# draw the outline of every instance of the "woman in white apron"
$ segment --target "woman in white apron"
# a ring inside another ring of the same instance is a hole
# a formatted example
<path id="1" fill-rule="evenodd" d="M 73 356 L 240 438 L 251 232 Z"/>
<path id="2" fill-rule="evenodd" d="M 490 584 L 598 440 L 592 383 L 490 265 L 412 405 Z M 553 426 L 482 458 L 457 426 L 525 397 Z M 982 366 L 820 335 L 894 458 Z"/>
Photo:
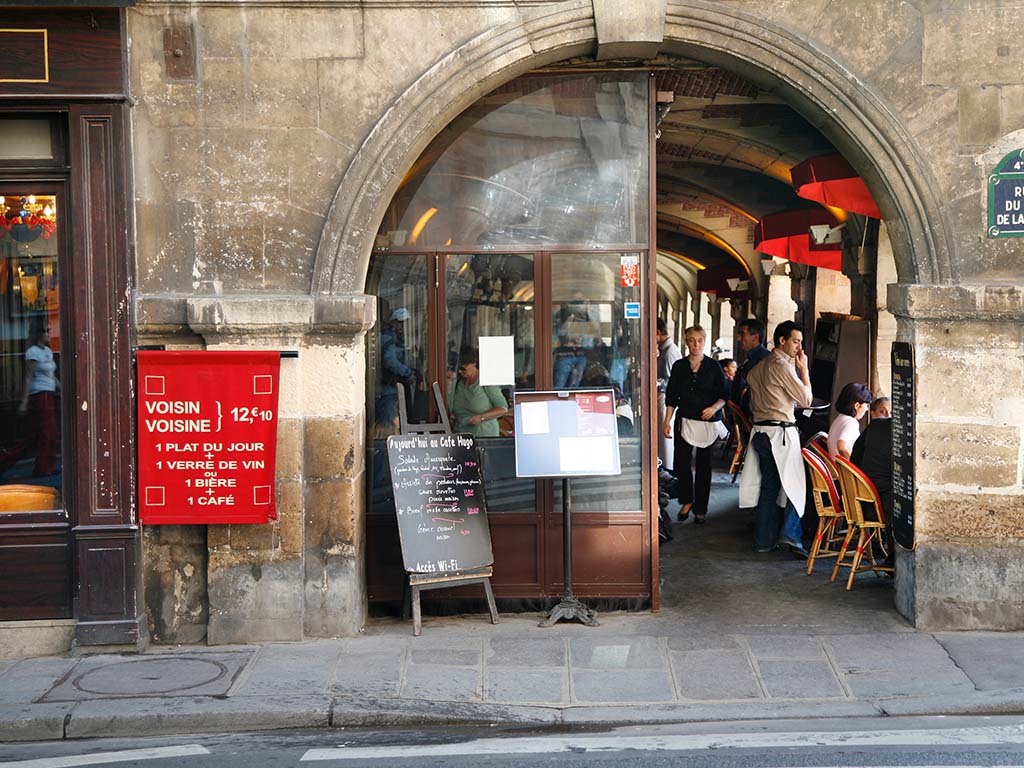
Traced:
<path id="1" fill-rule="evenodd" d="M 713 445 L 717 439 L 728 435 L 722 420 L 722 409 L 726 401 L 725 377 L 718 362 L 703 354 L 707 334 L 700 325 L 695 325 L 685 330 L 685 342 L 688 354 L 673 365 L 666 392 L 666 413 L 662 429 L 666 437 L 672 435 L 674 424 L 675 444 L 674 468 L 677 479 L 677 497 L 682 505 L 678 520 L 685 520 L 691 510 L 697 524 L 705 523 L 710 492 Z M 695 454 L 695 474 L 690 467 Z"/>

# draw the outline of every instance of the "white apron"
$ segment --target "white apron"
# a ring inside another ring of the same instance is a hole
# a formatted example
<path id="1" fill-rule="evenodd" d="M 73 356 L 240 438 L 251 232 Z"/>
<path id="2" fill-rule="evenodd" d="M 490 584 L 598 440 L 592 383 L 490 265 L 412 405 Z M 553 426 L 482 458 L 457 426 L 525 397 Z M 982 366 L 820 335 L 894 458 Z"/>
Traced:
<path id="1" fill-rule="evenodd" d="M 674 469 L 674 425 L 672 425 L 671 436 L 667 438 L 664 436 L 663 427 L 667 409 L 665 399 L 666 393 L 662 391 L 658 391 L 658 433 L 659 437 L 658 450 L 658 455 L 662 462 L 663 469 L 670 470 Z"/>
<path id="2" fill-rule="evenodd" d="M 781 487 L 777 503 L 781 507 L 786 507 L 787 499 L 792 503 L 801 518 L 804 513 L 806 494 L 806 478 L 803 463 L 799 430 L 794 427 L 785 428 L 777 426 L 753 426 L 753 433 L 767 433 L 771 442 L 773 456 L 781 478 Z M 746 452 L 740 480 L 739 497 L 739 507 L 744 508 L 753 508 L 757 506 L 760 494 L 761 478 L 758 455 L 751 439 Z"/>
<path id="3" fill-rule="evenodd" d="M 680 435 L 687 443 L 695 448 L 705 448 L 715 443 L 718 439 L 727 437 L 729 432 L 722 421 L 702 421 L 683 418 L 680 422 L 681 426 Z"/>

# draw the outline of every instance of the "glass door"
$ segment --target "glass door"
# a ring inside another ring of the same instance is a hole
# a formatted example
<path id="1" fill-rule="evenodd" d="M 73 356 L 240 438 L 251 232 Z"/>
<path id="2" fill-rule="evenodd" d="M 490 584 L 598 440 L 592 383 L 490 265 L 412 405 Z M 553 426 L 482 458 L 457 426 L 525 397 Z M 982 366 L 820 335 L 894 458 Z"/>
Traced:
<path id="1" fill-rule="evenodd" d="M 66 381 L 62 345 L 60 245 L 63 233 L 58 227 L 58 210 L 64 207 L 57 190 L 38 185 L 0 184 L 0 529 L 0 619 L 58 618 L 70 615 L 70 550 L 68 517 L 65 509 L 62 383 Z"/>

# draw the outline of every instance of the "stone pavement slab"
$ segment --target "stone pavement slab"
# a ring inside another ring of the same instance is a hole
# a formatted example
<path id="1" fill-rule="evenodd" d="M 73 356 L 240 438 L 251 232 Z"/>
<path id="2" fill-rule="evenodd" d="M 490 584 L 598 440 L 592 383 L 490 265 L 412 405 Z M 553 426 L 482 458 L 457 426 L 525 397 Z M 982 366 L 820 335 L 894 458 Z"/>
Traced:
<path id="1" fill-rule="evenodd" d="M 521 704 L 566 705 L 570 704 L 568 672 L 562 666 L 546 668 L 533 667 L 529 668 L 489 666 L 487 672 L 484 694 L 486 700 L 498 703 Z"/>
<path id="2" fill-rule="evenodd" d="M 68 675 L 80 660 L 72 658 L 52 657 L 22 659 L 9 667 L 0 678 L 0 704 L 8 705 L 33 702 L 41 697 L 58 682 Z"/>
<path id="3" fill-rule="evenodd" d="M 924 633 L 896 633 L 892 634 L 868 634 L 826 638 L 825 643 L 844 684 L 853 696 L 858 698 L 879 699 L 900 696 L 917 696 L 940 691 L 953 695 L 971 693 L 977 690 L 968 676 L 955 664 L 941 644 L 931 635 Z"/>
<path id="4" fill-rule="evenodd" d="M 841 698 L 845 696 L 845 691 L 827 661 L 821 660 L 795 660 L 770 659 L 757 661 L 763 687 L 770 698 L 797 699 Z"/>
<path id="5" fill-rule="evenodd" d="M 636 703 L 669 702 L 676 699 L 671 674 L 667 667 L 652 669 L 574 670 L 572 674 L 572 700 L 577 703 L 606 703 L 629 704 Z"/>
<path id="6" fill-rule="evenodd" d="M 711 649 L 690 651 L 682 653 L 671 653 L 671 660 L 679 696 L 683 699 L 702 700 L 762 699 L 763 692 L 748 654 L 743 650 L 725 650 Z"/>
<path id="7" fill-rule="evenodd" d="M 304 643 L 286 643 L 266 645 L 260 648 L 230 690 L 231 695 L 265 695 L 272 692 L 276 695 L 315 693 L 326 693 L 333 684 L 334 676 L 342 650 L 341 641 L 312 641 Z"/>
<path id="8" fill-rule="evenodd" d="M 609 670 L 614 669 L 663 669 L 667 667 L 666 648 L 659 642 L 659 638 L 646 636 L 634 637 L 604 637 L 599 634 L 590 637 L 570 639 L 571 663 L 574 670 L 581 669 Z"/>
<path id="9" fill-rule="evenodd" d="M 961 632 L 957 633 L 939 633 L 934 636 L 959 668 L 963 670 L 979 690 L 994 690 L 1010 688 L 1024 688 L 1024 633 Z"/>

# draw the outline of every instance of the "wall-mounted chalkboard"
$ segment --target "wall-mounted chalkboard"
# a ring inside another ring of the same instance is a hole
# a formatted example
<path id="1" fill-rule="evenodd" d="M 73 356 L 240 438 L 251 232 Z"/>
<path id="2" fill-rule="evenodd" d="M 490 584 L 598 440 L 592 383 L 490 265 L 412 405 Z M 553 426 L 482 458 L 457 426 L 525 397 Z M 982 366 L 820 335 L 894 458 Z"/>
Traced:
<path id="1" fill-rule="evenodd" d="M 391 436 L 387 440 L 392 482 L 404 567 L 409 573 L 428 574 L 453 573 L 490 566 L 493 562 L 478 452 L 473 436 L 465 434 L 410 434 Z"/>
<path id="2" fill-rule="evenodd" d="M 892 413 L 893 495 L 893 509 L 889 511 L 892 517 L 893 536 L 896 542 L 907 549 L 914 548 L 914 499 L 915 489 L 914 466 L 914 418 L 915 404 L 914 400 L 915 386 L 914 351 L 911 344 L 903 342 L 893 342 L 891 355 L 892 387 Z"/>
<path id="3" fill-rule="evenodd" d="M 617 425 L 615 393 L 609 389 L 515 392 L 514 397 L 516 471 L 517 477 L 577 477 L 621 474 Z"/>

